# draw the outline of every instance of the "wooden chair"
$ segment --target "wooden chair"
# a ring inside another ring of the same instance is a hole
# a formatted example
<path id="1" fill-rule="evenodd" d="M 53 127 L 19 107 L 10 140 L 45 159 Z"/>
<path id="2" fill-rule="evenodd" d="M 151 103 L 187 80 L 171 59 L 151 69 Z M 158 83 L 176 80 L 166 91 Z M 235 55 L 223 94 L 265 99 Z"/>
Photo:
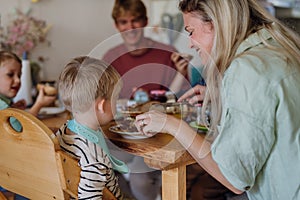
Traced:
<path id="1" fill-rule="evenodd" d="M 69 156 L 61 150 L 57 139 L 51 130 L 42 122 L 30 114 L 24 111 L 12 108 L 9 108 L 4 110 L 0 110 L 0 186 L 12 192 L 26 197 L 30 199 L 57 200 L 69 199 L 72 197 L 77 199 L 77 187 L 79 182 L 80 172 L 80 168 L 77 160 Z M 21 132 L 14 131 L 9 122 L 10 117 L 17 118 L 22 125 Z M 103 200 L 117 200 L 109 190 L 105 188 L 103 195 Z M 0 193 L 1 200 L 6 198 Z"/>

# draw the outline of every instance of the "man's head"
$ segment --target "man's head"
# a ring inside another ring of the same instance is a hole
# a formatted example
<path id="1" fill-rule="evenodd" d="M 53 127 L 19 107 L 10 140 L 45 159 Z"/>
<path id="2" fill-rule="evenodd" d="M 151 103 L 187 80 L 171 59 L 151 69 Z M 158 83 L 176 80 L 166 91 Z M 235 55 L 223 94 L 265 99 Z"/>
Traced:
<path id="1" fill-rule="evenodd" d="M 137 44 L 140 43 L 144 36 L 143 28 L 147 25 L 148 21 L 146 8 L 144 4 L 141 0 L 116 0 L 113 8 L 112 15 L 113 18 L 115 22 L 115 25 L 119 32 L 121 32 L 124 41 L 127 45 L 138 46 Z"/>

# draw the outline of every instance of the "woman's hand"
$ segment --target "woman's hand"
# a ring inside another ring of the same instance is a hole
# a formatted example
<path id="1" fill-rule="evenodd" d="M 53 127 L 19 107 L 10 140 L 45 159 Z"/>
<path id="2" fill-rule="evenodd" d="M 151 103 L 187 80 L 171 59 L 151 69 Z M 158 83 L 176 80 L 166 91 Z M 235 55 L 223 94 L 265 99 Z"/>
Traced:
<path id="1" fill-rule="evenodd" d="M 178 102 L 182 102 L 182 101 L 186 100 L 192 105 L 198 103 L 199 101 L 203 101 L 205 95 L 206 87 L 207 86 L 200 85 L 196 85 L 196 86 L 190 89 L 178 99 Z"/>
<path id="2" fill-rule="evenodd" d="M 153 136 L 159 132 L 160 132 L 172 134 L 174 133 L 170 130 L 176 129 L 177 125 L 180 124 L 180 120 L 174 117 L 161 112 L 152 110 L 146 113 L 136 116 L 135 126 L 136 126 L 138 130 L 147 136 Z"/>

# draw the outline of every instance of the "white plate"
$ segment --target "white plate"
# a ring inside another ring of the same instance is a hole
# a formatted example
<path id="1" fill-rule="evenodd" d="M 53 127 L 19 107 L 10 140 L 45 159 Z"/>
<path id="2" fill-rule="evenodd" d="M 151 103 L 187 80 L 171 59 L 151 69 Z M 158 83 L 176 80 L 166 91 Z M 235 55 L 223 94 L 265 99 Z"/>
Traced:
<path id="1" fill-rule="evenodd" d="M 63 107 L 44 107 L 39 111 L 39 115 L 54 115 L 59 114 L 65 111 L 65 108 Z"/>
<path id="2" fill-rule="evenodd" d="M 139 132 L 130 132 L 124 131 L 120 129 L 120 125 L 114 125 L 116 126 L 111 126 L 109 129 L 109 131 L 120 134 L 123 138 L 130 139 L 142 139 L 149 138 L 149 137 L 144 135 Z"/>

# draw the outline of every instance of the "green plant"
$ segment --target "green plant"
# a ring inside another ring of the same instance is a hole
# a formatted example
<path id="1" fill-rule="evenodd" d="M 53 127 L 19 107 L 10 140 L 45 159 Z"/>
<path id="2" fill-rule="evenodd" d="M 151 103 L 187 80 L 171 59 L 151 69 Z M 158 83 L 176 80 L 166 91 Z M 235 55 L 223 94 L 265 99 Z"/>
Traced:
<path id="1" fill-rule="evenodd" d="M 6 27 L 0 27 L 0 48 L 6 50 L 11 51 L 15 53 L 20 57 L 22 56 L 23 52 L 27 52 L 29 55 L 33 50 L 33 49 L 41 43 L 46 43 L 49 47 L 51 42 L 47 40 L 47 34 L 51 26 L 47 25 L 46 21 L 38 19 L 32 16 L 31 15 L 31 8 L 25 13 L 18 9 L 15 9 L 11 16 L 12 18 Z M 40 80 L 39 73 L 41 69 L 41 64 L 47 59 L 40 55 L 36 61 L 31 60 L 30 67 L 31 65 L 31 70 L 33 85 L 36 85 Z"/>

